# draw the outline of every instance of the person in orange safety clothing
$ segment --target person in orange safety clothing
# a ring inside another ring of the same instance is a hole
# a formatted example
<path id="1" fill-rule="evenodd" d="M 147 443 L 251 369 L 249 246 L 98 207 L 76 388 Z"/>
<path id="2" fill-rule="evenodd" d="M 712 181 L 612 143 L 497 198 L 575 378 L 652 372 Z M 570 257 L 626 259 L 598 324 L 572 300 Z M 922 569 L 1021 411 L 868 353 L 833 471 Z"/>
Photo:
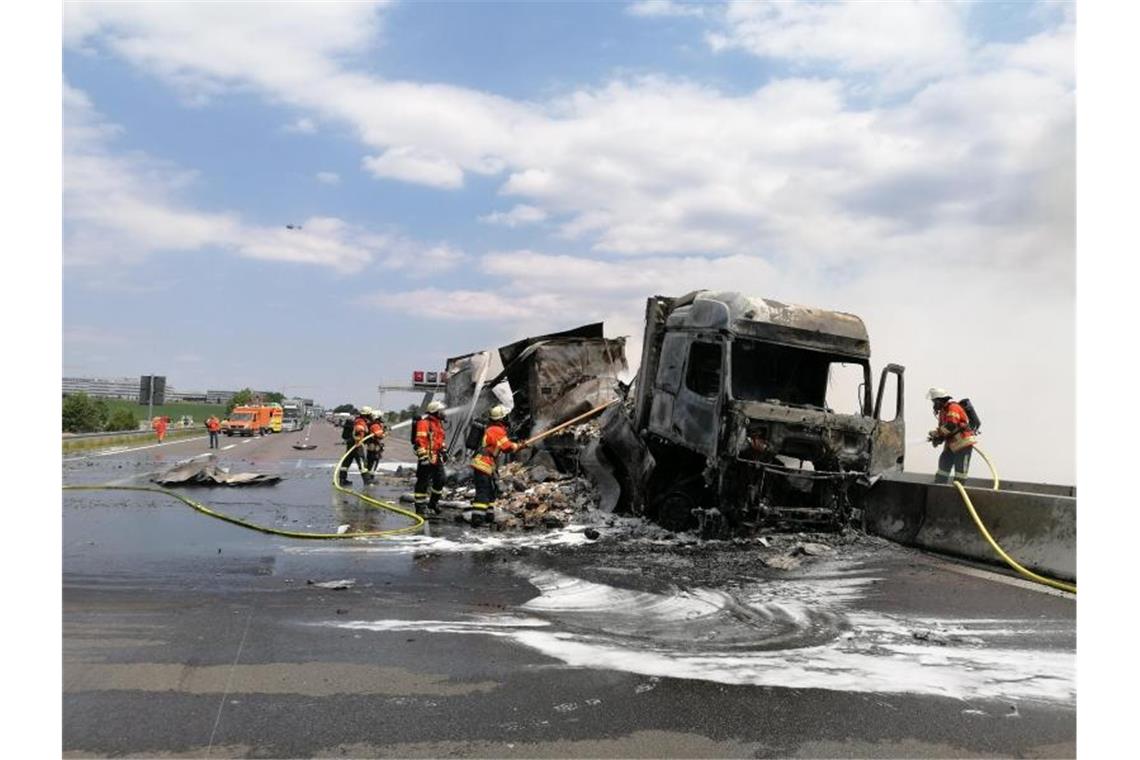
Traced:
<path id="1" fill-rule="evenodd" d="M 167 417 L 163 416 L 155 417 L 152 423 L 152 428 L 156 433 L 157 439 L 160 443 L 164 441 L 169 421 Z"/>
<path id="2" fill-rule="evenodd" d="M 375 476 L 375 472 L 383 453 L 384 446 L 383 439 L 387 434 L 380 410 L 373 410 L 371 416 L 368 427 L 368 433 L 372 436 L 364 442 L 364 451 L 366 475 L 366 482 L 372 482 Z"/>
<path id="3" fill-rule="evenodd" d="M 473 509 L 482 511 L 487 522 L 493 521 L 493 506 L 499 492 L 495 479 L 498 456 L 503 453 L 513 453 L 521 449 L 523 445 L 510 440 L 505 422 L 508 412 L 502 405 L 496 405 L 489 412 L 489 421 L 484 431 L 480 447 L 475 454 L 471 462 L 475 491 L 475 495 L 471 505 Z"/>
<path id="4" fill-rule="evenodd" d="M 356 417 L 351 420 L 345 422 L 342 431 L 342 439 L 348 452 L 338 473 L 338 481 L 340 486 L 346 486 L 350 485 L 349 470 L 352 464 L 356 464 L 364 483 L 370 482 L 370 478 L 365 468 L 363 447 L 359 444 L 368 434 L 368 427 L 371 421 L 371 407 L 363 406 Z"/>
<path id="5" fill-rule="evenodd" d="M 219 439 L 220 423 L 216 416 L 212 415 L 204 422 L 209 435 L 209 444 L 208 448 L 215 449 L 219 447 Z"/>
<path id="6" fill-rule="evenodd" d="M 443 403 L 434 400 L 427 405 L 424 415 L 415 421 L 413 444 L 417 460 L 416 479 L 413 496 L 416 514 L 423 516 L 430 513 L 437 516 L 441 511 L 437 504 L 442 496 L 444 481 L 444 465 L 446 458 L 445 445 L 445 434 L 443 423 L 445 407 Z"/>
<path id="7" fill-rule="evenodd" d="M 938 427 L 928 433 L 928 440 L 935 446 L 944 445 L 938 461 L 938 467 L 935 477 L 935 483 L 948 483 L 952 474 L 955 481 L 964 482 L 968 475 L 972 450 L 976 440 L 976 433 L 970 428 L 968 415 L 961 405 L 953 400 L 949 392 L 939 388 L 931 388 L 928 392 L 928 399 L 933 403 L 933 411 L 938 420 Z"/>

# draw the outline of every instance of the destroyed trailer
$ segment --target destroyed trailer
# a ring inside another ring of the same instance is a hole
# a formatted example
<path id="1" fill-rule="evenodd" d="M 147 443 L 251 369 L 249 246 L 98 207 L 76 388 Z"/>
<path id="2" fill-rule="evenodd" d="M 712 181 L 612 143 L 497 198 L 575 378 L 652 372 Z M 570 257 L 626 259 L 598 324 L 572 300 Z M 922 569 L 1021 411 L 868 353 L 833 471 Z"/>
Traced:
<path id="1" fill-rule="evenodd" d="M 448 455 L 452 461 L 465 461 L 477 446 L 482 420 L 492 405 L 502 404 L 511 410 L 510 433 L 517 440 L 523 440 L 594 408 L 623 397 L 619 375 L 627 370 L 624 338 L 605 338 L 601 322 L 584 325 L 560 332 L 525 338 L 500 348 L 447 359 L 446 406 L 464 410 L 453 417 Z M 571 432 L 543 440 L 541 447 L 561 472 L 572 474 L 578 473 L 579 445 Z M 529 449 L 521 455 L 521 462 L 529 463 L 538 451 Z M 472 425 L 476 428 L 476 436 L 467 436 Z"/>
<path id="2" fill-rule="evenodd" d="M 903 367 L 889 363 L 881 372 L 877 393 L 872 393 L 869 338 L 862 320 L 854 315 L 797 306 L 726 292 L 697 291 L 681 297 L 652 297 L 647 303 L 643 350 L 632 402 L 608 412 L 603 422 L 602 449 L 622 488 L 618 508 L 644 515 L 673 530 L 698 529 L 706 537 L 759 529 L 834 529 L 847 523 L 867 491 L 883 472 L 902 469 L 904 452 Z M 884 405 L 884 392 L 892 375 L 895 379 L 893 404 Z"/>

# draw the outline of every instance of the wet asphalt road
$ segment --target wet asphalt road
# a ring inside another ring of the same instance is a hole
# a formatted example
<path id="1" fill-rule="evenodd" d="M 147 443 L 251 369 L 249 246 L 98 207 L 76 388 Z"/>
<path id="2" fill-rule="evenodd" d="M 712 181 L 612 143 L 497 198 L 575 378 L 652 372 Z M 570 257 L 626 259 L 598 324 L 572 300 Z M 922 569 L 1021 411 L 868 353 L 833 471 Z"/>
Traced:
<path id="1" fill-rule="evenodd" d="M 602 522 L 603 540 L 589 543 L 580 530 L 511 537 L 442 522 L 423 535 L 394 540 L 311 542 L 260 534 L 205 517 L 160 494 L 83 490 L 63 497 L 63 740 L 65 756 L 437 757 L 444 756 L 547 757 L 1066 757 L 1075 755 L 1075 603 L 1071 597 L 875 540 L 854 542 L 788 571 L 765 568 L 759 547 L 637 540 Z M 195 489 L 185 493 L 221 511 L 264 524 L 313 531 L 373 530 L 402 525 L 404 519 L 369 509 L 330 489 L 331 464 L 341 450 L 333 427 L 319 422 L 312 429 L 313 452 L 292 449 L 304 433 L 223 441 L 218 462 L 235 470 L 281 473 L 279 485 L 250 489 Z M 146 475 L 207 451 L 205 439 L 64 461 L 64 483 L 144 483 Z M 409 461 L 406 431 L 395 431 L 384 458 Z M 370 490 L 391 499 L 411 486 L 391 477 Z M 333 591 L 316 583 L 350 579 L 352 587 Z"/>

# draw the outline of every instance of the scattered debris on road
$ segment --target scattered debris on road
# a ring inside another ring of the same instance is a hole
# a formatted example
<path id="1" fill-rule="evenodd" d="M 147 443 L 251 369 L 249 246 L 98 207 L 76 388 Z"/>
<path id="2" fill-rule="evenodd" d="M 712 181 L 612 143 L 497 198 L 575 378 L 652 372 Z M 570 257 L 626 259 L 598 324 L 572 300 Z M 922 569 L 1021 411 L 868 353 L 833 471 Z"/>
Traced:
<path id="1" fill-rule="evenodd" d="M 257 473 L 231 473 L 227 468 L 218 467 L 212 456 L 204 462 L 192 460 L 180 463 L 164 473 L 151 478 L 152 482 L 161 486 L 220 485 L 232 486 L 271 485 L 281 481 L 280 475 Z"/>
<path id="2" fill-rule="evenodd" d="M 343 579 L 319 582 L 309 579 L 305 584 L 318 588 L 334 590 L 344 590 L 353 588 L 356 584 L 356 579 Z"/>

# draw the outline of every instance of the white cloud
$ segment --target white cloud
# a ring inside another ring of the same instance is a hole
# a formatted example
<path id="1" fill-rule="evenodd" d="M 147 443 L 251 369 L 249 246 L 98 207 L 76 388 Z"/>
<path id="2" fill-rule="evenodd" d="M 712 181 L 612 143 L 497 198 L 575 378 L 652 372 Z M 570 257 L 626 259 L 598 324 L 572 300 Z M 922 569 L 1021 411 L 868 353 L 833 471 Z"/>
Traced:
<path id="1" fill-rule="evenodd" d="M 546 212 L 539 208 L 524 204 L 519 204 L 506 212 L 494 212 L 490 214 L 478 217 L 480 222 L 513 228 L 525 225 L 533 224 L 544 221 L 547 217 Z"/>
<path id="2" fill-rule="evenodd" d="M 969 43 L 962 25 L 969 7 L 962 3 L 905 1 L 886 4 L 848 0 L 842 2 L 814 3 L 760 2 L 738 0 L 729 4 L 720 31 L 709 33 L 708 40 L 714 50 L 741 49 L 758 56 L 790 60 L 797 65 L 826 63 L 835 65 L 848 72 L 878 74 L 882 79 L 879 85 L 891 87 L 906 86 L 960 71 L 968 59 Z"/>
<path id="3" fill-rule="evenodd" d="M 421 150 L 413 147 L 405 146 L 390 149 L 378 156 L 368 156 L 363 159 L 363 167 L 378 178 L 393 179 L 447 189 L 453 189 L 463 186 L 463 171 L 461 167 L 438 152 Z"/>
<path id="4" fill-rule="evenodd" d="M 413 311 L 422 318 L 432 319 L 475 321 L 517 320 L 530 318 L 536 312 L 548 311 L 564 302 L 556 296 L 542 295 L 529 295 L 518 297 L 509 297 L 481 291 L 459 290 L 446 291 L 434 288 L 411 291 L 379 293 L 360 299 L 360 303 L 398 311 Z"/>
<path id="5" fill-rule="evenodd" d="M 304 134 L 315 134 L 317 131 L 317 124 L 310 118 L 302 117 L 289 124 L 284 127 L 284 131 L 293 133 Z"/>
<path id="6" fill-rule="evenodd" d="M 317 181 L 323 184 L 335 185 L 340 183 L 340 176 L 338 173 L 327 171 L 321 171 L 316 174 Z"/>
<path id="7" fill-rule="evenodd" d="M 671 0 L 641 0 L 627 6 L 627 13 L 634 16 L 647 17 L 701 17 L 705 15 L 707 8 L 695 3 L 675 2 Z"/>
<path id="8" fill-rule="evenodd" d="M 451 270 L 470 259 L 463 251 L 446 244 L 426 245 L 412 240 L 397 240 L 386 246 L 389 253 L 382 262 L 387 269 L 399 270 L 412 277 L 427 277 Z"/>
<path id="9" fill-rule="evenodd" d="M 178 192 L 192 180 L 194 175 L 140 155 L 121 155 L 113 151 L 110 141 L 121 131 L 103 119 L 83 92 L 65 85 L 64 121 L 65 125 L 64 185 L 65 261 L 71 265 L 100 264 L 110 260 L 136 260 L 155 252 L 218 249 L 257 259 L 320 265 L 347 272 L 358 271 L 373 259 L 373 251 L 362 242 L 363 233 L 338 219 L 312 218 L 303 221 L 301 231 L 246 223 L 235 213 L 204 212 L 178 200 Z"/>

